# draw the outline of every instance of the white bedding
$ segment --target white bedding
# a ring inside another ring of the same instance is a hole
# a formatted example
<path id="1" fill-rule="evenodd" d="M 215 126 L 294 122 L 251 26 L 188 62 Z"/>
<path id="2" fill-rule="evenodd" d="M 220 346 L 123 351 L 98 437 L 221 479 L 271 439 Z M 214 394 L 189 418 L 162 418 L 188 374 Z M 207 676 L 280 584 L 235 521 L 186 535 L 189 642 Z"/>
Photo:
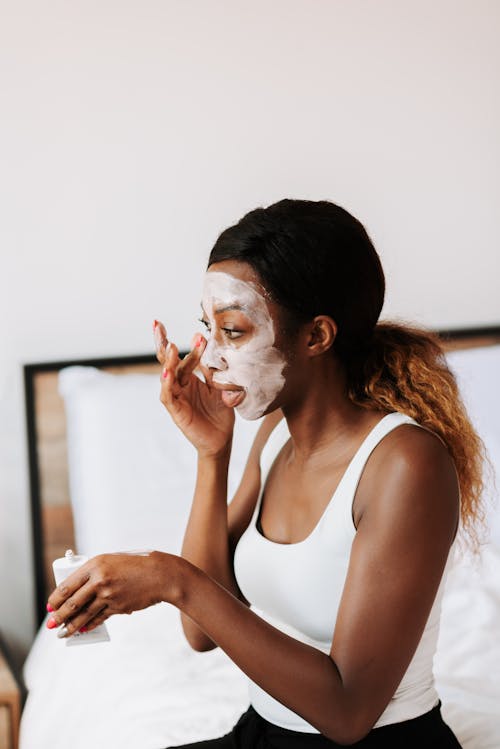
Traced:
<path id="1" fill-rule="evenodd" d="M 156 749 L 220 735 L 229 729 L 248 703 L 244 677 L 220 650 L 202 654 L 192 652 L 182 637 L 178 612 L 165 604 L 148 610 L 108 620 L 111 642 L 70 648 L 42 626 L 25 665 L 25 679 L 29 694 L 22 720 L 20 749 L 115 749 Z M 157 378 L 118 379 L 83 367 L 63 373 L 61 383 L 68 406 L 71 483 L 80 553 L 92 553 L 145 546 L 177 551 L 191 496 L 195 454 L 170 430 L 164 414 L 158 411 Z M 466 555 L 456 559 L 449 575 L 444 597 L 435 673 L 444 715 L 465 749 L 500 749 L 500 512 L 492 502 L 492 486 L 488 488 L 490 540 L 483 546 L 480 563 Z M 500 346 L 451 354 L 449 360 L 457 375 L 472 417 L 489 450 L 500 476 Z M 241 423 L 236 441 L 231 480 L 234 489 L 256 426 Z M 118 416 L 127 402 L 126 427 Z M 119 429 L 115 440 L 110 426 Z M 103 461 L 103 450 L 110 460 Z"/>
<path id="2" fill-rule="evenodd" d="M 443 600 L 440 633 L 434 667 L 437 689 L 442 701 L 444 718 L 454 730 L 465 749 L 499 749 L 500 745 L 500 548 L 490 544 L 483 549 L 480 560 L 471 560 L 469 556 L 458 558 L 449 573 Z"/>
<path id="3" fill-rule="evenodd" d="M 156 749 L 219 735 L 229 730 L 248 704 L 246 684 L 241 674 L 221 650 L 195 654 L 182 637 L 178 612 L 164 603 L 147 610 L 108 620 L 111 642 L 70 648 L 42 626 L 25 666 L 25 678 L 29 693 L 22 720 L 20 749 Z"/>

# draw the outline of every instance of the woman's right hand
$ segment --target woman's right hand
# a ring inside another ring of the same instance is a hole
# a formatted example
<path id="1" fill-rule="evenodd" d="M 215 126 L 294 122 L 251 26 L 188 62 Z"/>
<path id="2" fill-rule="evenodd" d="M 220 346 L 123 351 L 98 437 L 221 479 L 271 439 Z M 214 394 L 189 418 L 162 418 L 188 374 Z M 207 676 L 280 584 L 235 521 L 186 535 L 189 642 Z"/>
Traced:
<path id="1" fill-rule="evenodd" d="M 165 327 L 161 322 L 154 320 L 154 334 L 157 358 L 162 366 L 160 399 L 176 424 L 202 456 L 219 456 L 225 454 L 230 450 L 235 418 L 233 409 L 226 407 L 222 401 L 220 391 L 210 386 L 210 373 L 200 362 L 207 340 L 200 333 L 195 337 L 193 349 L 181 361 L 176 345 L 168 341 Z M 193 373 L 198 368 L 204 376 L 205 382 Z"/>

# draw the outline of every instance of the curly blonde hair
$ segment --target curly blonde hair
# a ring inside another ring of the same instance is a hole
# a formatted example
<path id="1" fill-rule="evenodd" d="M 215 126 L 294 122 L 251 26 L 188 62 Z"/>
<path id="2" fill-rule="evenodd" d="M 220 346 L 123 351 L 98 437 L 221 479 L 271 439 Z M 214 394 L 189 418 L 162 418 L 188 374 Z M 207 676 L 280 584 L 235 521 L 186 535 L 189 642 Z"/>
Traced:
<path id="1" fill-rule="evenodd" d="M 491 469 L 484 445 L 471 423 L 460 395 L 455 377 L 448 367 L 440 339 L 436 333 L 392 322 L 380 322 L 376 326 L 368 349 L 353 356 L 346 363 L 348 371 L 348 393 L 351 401 L 364 408 L 399 411 L 410 416 L 423 426 L 435 433 L 444 441 L 456 466 L 460 490 L 461 539 L 474 550 L 478 550 L 485 519 L 483 496 L 484 483 L 483 472 L 486 465 Z"/>

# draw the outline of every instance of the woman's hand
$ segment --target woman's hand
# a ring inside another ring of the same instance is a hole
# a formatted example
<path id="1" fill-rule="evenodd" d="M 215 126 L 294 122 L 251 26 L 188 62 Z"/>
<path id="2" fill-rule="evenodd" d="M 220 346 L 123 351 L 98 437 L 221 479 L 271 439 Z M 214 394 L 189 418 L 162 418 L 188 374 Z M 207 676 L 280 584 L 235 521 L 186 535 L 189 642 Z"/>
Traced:
<path id="1" fill-rule="evenodd" d="M 199 333 L 195 338 L 192 350 L 184 359 L 180 360 L 177 347 L 167 339 L 166 330 L 162 323 L 154 321 L 154 333 L 157 357 L 162 366 L 160 399 L 176 424 L 201 455 L 215 456 L 227 453 L 230 449 L 235 418 L 233 409 L 226 407 L 222 401 L 220 391 L 211 386 L 210 372 L 200 364 L 200 360 L 207 343 L 205 338 Z M 204 382 L 193 373 L 198 368 L 206 378 Z"/>
<path id="2" fill-rule="evenodd" d="M 65 579 L 49 597 L 47 609 L 53 613 L 47 624 L 50 629 L 65 623 L 64 635 L 71 635 L 78 631 L 90 631 L 114 614 L 129 614 L 137 610 L 143 609 L 161 601 L 167 601 L 175 604 L 180 568 L 183 560 L 173 555 L 159 552 L 151 552 L 143 554 L 123 553 L 104 554 L 94 557 Z"/>

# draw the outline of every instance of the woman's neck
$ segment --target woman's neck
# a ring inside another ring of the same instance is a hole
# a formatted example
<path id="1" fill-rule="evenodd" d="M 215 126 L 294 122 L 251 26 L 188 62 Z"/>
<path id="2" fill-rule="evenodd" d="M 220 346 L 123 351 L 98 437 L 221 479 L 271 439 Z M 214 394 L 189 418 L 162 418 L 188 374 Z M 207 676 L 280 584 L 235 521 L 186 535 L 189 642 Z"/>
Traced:
<path id="1" fill-rule="evenodd" d="M 307 388 L 303 388 L 300 396 L 282 408 L 291 436 L 291 458 L 296 462 L 306 464 L 310 467 L 319 466 L 330 460 L 333 453 L 341 459 L 344 453 L 348 456 L 352 450 L 352 442 L 359 443 L 384 414 L 379 411 L 363 408 L 353 403 L 347 395 L 345 371 L 334 359 L 325 365 L 311 367 L 310 378 Z"/>

